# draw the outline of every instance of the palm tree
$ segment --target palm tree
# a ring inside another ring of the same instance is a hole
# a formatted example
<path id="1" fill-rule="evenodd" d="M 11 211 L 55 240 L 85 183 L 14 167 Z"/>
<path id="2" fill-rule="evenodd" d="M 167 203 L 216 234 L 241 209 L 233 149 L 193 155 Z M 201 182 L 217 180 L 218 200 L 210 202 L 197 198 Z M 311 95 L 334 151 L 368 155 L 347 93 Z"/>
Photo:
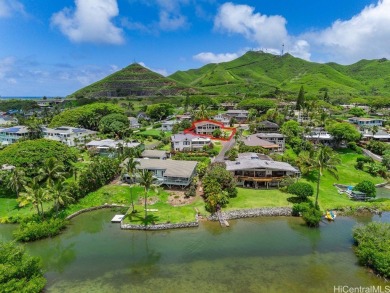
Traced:
<path id="1" fill-rule="evenodd" d="M 45 161 L 45 163 L 43 167 L 39 169 L 38 174 L 39 172 L 39 177 L 41 181 L 45 181 L 47 185 L 49 188 L 53 186 L 56 181 L 60 180 L 65 179 L 65 169 L 64 165 L 54 158 L 52 157 Z"/>
<path id="2" fill-rule="evenodd" d="M 70 193 L 67 185 L 66 182 L 62 181 L 57 181 L 50 189 L 51 198 L 54 199 L 56 211 L 56 216 L 58 216 L 58 211 L 60 206 L 64 206 L 68 203 L 74 200 L 70 195 Z"/>
<path id="3" fill-rule="evenodd" d="M 318 171 L 317 180 L 317 187 L 316 192 L 315 207 L 318 207 L 318 200 L 320 185 L 321 177 L 326 169 L 332 176 L 338 180 L 337 168 L 336 166 L 341 163 L 341 160 L 333 150 L 333 149 L 327 146 L 320 144 L 317 150 L 311 153 L 306 152 L 301 154 L 298 159 L 300 160 L 302 166 L 308 171 Z"/>
<path id="4" fill-rule="evenodd" d="M 152 172 L 144 169 L 139 172 L 140 176 L 140 185 L 144 187 L 144 200 L 145 220 L 145 227 L 147 224 L 147 199 L 149 190 L 153 187 L 153 184 L 155 181 L 156 180 Z"/>
<path id="5" fill-rule="evenodd" d="M 198 111 L 196 111 L 196 119 L 200 120 L 207 119 L 208 119 L 209 115 L 209 111 L 208 113 L 207 108 L 204 104 L 201 104 L 198 109 Z"/>
<path id="6" fill-rule="evenodd" d="M 16 193 L 17 197 L 19 197 L 19 194 L 20 192 L 23 188 L 26 183 L 26 181 L 25 172 L 21 169 L 17 168 L 13 168 L 10 175 L 8 178 L 8 182 L 7 187 L 9 188 Z"/>
<path id="7" fill-rule="evenodd" d="M 140 164 L 139 161 L 134 160 L 134 157 L 130 156 L 129 156 L 127 161 L 123 167 L 122 172 L 123 175 L 127 174 L 130 178 L 130 184 L 133 184 L 135 179 L 134 176 L 137 169 L 136 167 Z M 130 186 L 130 196 L 132 208 L 132 213 L 134 213 L 135 208 L 134 210 L 133 191 L 133 186 Z"/>
<path id="8" fill-rule="evenodd" d="M 19 204 L 22 207 L 28 204 L 32 204 L 36 209 L 39 216 L 43 216 L 43 202 L 44 202 L 48 199 L 47 194 L 47 190 L 43 189 L 39 183 L 39 179 L 38 177 L 34 177 L 31 182 L 27 185 L 24 186 L 25 192 L 20 193 Z"/>

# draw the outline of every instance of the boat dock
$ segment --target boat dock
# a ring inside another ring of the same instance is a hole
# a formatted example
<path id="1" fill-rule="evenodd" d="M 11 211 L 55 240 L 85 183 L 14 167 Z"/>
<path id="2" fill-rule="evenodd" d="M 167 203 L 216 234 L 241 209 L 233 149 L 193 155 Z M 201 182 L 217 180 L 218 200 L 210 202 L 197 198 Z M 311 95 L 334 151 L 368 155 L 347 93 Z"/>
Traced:
<path id="1" fill-rule="evenodd" d="M 116 215 L 112 218 L 111 222 L 114 223 L 120 223 L 125 216 L 126 215 Z"/>

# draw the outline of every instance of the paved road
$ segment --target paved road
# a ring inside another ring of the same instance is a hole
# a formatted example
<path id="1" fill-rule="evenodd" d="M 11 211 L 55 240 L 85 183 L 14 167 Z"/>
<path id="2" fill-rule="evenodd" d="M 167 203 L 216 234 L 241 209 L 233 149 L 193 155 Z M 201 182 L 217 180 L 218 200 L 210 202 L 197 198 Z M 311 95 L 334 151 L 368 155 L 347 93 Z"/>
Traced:
<path id="1" fill-rule="evenodd" d="M 227 142 L 223 142 L 223 146 L 219 154 L 215 157 L 214 162 L 223 162 L 224 160 L 225 153 L 229 150 L 234 146 L 236 141 L 235 140 L 233 137 L 231 140 Z"/>
<path id="2" fill-rule="evenodd" d="M 374 160 L 380 162 L 382 162 L 382 157 L 373 153 L 372 152 L 368 150 L 363 148 L 362 151 L 363 149 L 364 154 L 370 157 Z"/>

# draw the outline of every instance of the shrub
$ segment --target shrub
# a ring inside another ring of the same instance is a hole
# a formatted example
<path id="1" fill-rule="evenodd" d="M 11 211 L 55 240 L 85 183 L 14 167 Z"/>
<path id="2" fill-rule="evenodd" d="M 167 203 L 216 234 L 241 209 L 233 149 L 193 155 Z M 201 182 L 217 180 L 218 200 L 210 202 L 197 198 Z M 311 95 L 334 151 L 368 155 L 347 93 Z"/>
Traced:
<path id="1" fill-rule="evenodd" d="M 322 214 L 320 210 L 314 207 L 310 207 L 310 208 L 302 212 L 302 217 L 307 225 L 310 227 L 318 227 L 319 223 L 321 220 Z"/>
<path id="2" fill-rule="evenodd" d="M 355 191 L 359 191 L 364 193 L 369 197 L 376 197 L 376 189 L 375 185 L 371 181 L 365 180 L 358 184 L 352 189 Z"/>
<path id="3" fill-rule="evenodd" d="M 163 125 L 160 123 L 156 123 L 154 124 L 153 124 L 152 128 L 155 129 L 159 128 Z"/>
<path id="4" fill-rule="evenodd" d="M 372 268 L 386 278 L 390 277 L 390 223 L 384 223 L 372 222 L 365 226 L 359 226 L 354 228 L 353 235 L 356 247 L 355 252 L 361 264 Z"/>
<path id="5" fill-rule="evenodd" d="M 313 206 L 312 202 L 304 202 L 302 203 L 294 204 L 292 210 L 292 216 L 301 216 L 302 213 L 307 211 L 308 210 L 313 207 Z"/>
<path id="6" fill-rule="evenodd" d="M 19 228 L 14 232 L 14 236 L 17 241 L 27 242 L 54 236 L 58 235 L 66 226 L 66 222 L 62 219 L 51 219 L 47 221 L 37 222 L 32 222 L 24 223 L 20 224 Z"/>
<path id="7" fill-rule="evenodd" d="M 292 184 L 287 187 L 287 192 L 295 195 L 301 198 L 307 198 L 308 196 L 312 196 L 314 193 L 313 187 L 310 184 L 301 182 L 297 182 Z"/>

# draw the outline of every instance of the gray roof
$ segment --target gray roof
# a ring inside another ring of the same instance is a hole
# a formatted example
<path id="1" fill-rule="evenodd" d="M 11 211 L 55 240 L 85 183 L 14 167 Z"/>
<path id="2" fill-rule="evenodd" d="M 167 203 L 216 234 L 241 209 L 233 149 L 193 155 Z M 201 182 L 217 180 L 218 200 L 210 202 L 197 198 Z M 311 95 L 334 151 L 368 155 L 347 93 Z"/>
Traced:
<path id="1" fill-rule="evenodd" d="M 144 150 L 141 155 L 141 157 L 147 157 L 145 158 L 152 157 L 156 157 L 160 158 L 167 157 L 167 152 L 162 150 Z"/>
<path id="2" fill-rule="evenodd" d="M 276 123 L 266 120 L 259 122 L 259 128 L 272 128 L 279 129 L 279 125 Z"/>
<path id="3" fill-rule="evenodd" d="M 191 177 L 195 170 L 197 163 L 196 161 L 189 161 L 173 160 L 169 159 L 165 160 L 157 160 L 141 159 L 137 160 L 141 163 L 137 167 L 137 169 L 156 170 L 165 170 L 164 176 L 173 177 L 187 178 Z"/>
<path id="4" fill-rule="evenodd" d="M 246 110 L 229 110 L 225 113 L 230 114 L 247 114 L 250 112 Z"/>
<path id="5" fill-rule="evenodd" d="M 266 138 L 264 139 L 269 138 L 282 138 L 286 137 L 282 134 L 278 133 L 258 133 L 254 134 L 256 135 L 260 138 Z"/>
<path id="6" fill-rule="evenodd" d="M 204 137 L 200 135 L 186 134 L 180 133 L 171 136 L 171 140 L 174 142 L 177 142 L 186 140 L 190 141 L 195 140 L 210 140 L 211 142 L 210 138 Z"/>
<path id="7" fill-rule="evenodd" d="M 247 158 L 239 158 L 235 161 L 225 161 L 226 165 L 226 169 L 229 171 L 243 170 L 250 169 L 264 169 L 280 171 L 288 171 L 296 173 L 299 173 L 299 170 L 298 170 L 289 164 L 284 162 L 265 160 L 263 160 L 256 156 L 256 157 L 252 156 Z"/>
<path id="8" fill-rule="evenodd" d="M 254 134 L 249 136 L 242 142 L 247 146 L 258 146 L 266 148 L 276 148 L 280 147 L 278 145 L 258 137 L 257 134 Z"/>
<path id="9" fill-rule="evenodd" d="M 125 147 L 132 148 L 136 147 L 140 145 L 140 143 L 130 142 L 132 143 L 125 143 L 124 141 L 120 140 L 115 141 L 115 140 L 110 139 L 107 139 L 103 140 L 95 140 L 90 142 L 86 144 L 87 147 L 106 148 L 117 148 L 118 144 L 122 144 Z"/>

